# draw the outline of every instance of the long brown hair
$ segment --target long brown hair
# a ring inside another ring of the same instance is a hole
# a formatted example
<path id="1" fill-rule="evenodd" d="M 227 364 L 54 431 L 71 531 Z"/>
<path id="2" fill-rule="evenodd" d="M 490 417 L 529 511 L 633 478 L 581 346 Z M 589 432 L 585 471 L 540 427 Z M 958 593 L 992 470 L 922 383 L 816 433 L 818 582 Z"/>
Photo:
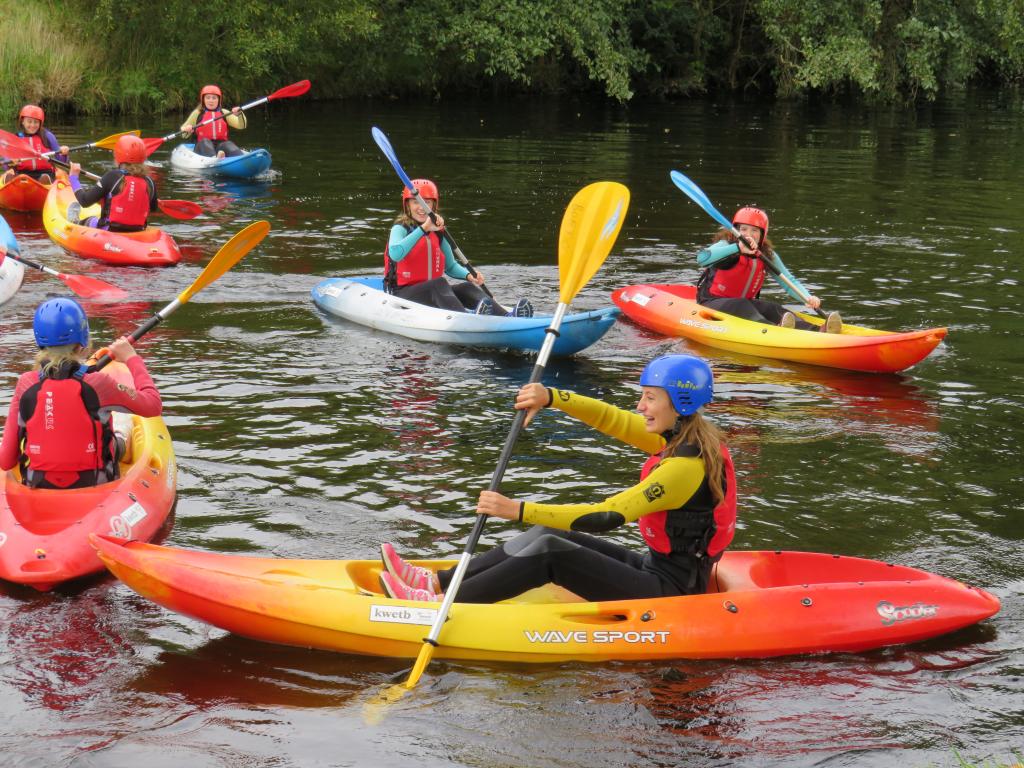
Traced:
<path id="1" fill-rule="evenodd" d="M 144 163 L 121 163 L 120 167 L 126 174 L 144 178 L 149 178 L 149 171 Z"/>
<path id="2" fill-rule="evenodd" d="M 723 435 L 720 429 L 710 421 L 706 419 L 699 412 L 686 416 L 680 416 L 676 435 L 671 439 L 662 453 L 666 457 L 673 456 L 679 446 L 689 444 L 697 447 L 703 460 L 708 485 L 716 504 L 722 501 L 725 495 L 723 483 L 723 473 L 724 461 L 721 450 Z"/>
<path id="3" fill-rule="evenodd" d="M 738 242 L 738 238 L 729 230 L 723 229 L 719 230 L 713 238 L 712 242 L 726 241 L 732 243 Z M 774 252 L 773 244 L 766 235 L 762 240 L 760 247 L 761 252 L 766 256 L 770 257 Z"/>

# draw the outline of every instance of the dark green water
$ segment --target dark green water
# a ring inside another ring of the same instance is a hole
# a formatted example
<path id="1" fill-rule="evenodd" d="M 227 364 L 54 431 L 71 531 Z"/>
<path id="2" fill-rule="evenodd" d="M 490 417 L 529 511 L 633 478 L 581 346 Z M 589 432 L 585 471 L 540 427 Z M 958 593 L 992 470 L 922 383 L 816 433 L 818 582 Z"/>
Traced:
<path id="1" fill-rule="evenodd" d="M 287 557 L 368 558 L 382 539 L 427 557 L 460 552 L 509 425 L 511 396 L 531 372 L 530 358 L 413 342 L 320 316 L 308 296 L 322 276 L 376 273 L 401 187 L 368 134 L 373 123 L 387 131 L 409 173 L 438 180 L 451 229 L 499 297 L 528 294 L 540 309 L 552 310 L 557 299 L 557 232 L 564 206 L 583 184 L 608 178 L 629 185 L 633 201 L 618 246 L 573 306 L 603 307 L 612 289 L 635 282 L 688 282 L 696 278 L 694 255 L 716 226 L 667 180 L 674 167 L 696 179 L 723 212 L 753 201 L 770 210 L 773 240 L 793 272 L 850 322 L 892 329 L 949 326 L 950 337 L 929 359 L 903 376 L 871 377 L 699 350 L 715 367 L 719 396 L 709 413 L 730 435 L 740 480 L 741 519 L 736 548 L 828 551 L 914 565 L 984 587 L 1003 599 L 1002 612 L 982 625 L 928 643 L 865 654 L 733 662 L 526 666 L 433 663 L 423 683 L 376 727 L 363 723 L 362 704 L 408 664 L 275 647 L 243 640 L 162 610 L 107 578 L 45 596 L 10 586 L 0 591 L 0 740 L 6 766 L 288 766 L 957 765 L 956 756 L 1005 761 L 1024 748 L 1024 621 L 1020 449 L 1024 423 L 1020 209 L 1024 194 L 1023 105 L 980 99 L 907 111 L 696 103 L 611 110 L 551 101 L 323 105 L 255 114 L 244 143 L 271 149 L 275 172 L 266 182 L 210 182 L 170 170 L 165 149 L 154 156 L 163 196 L 198 200 L 209 215 L 167 225 L 187 254 L 181 266 L 152 272 L 81 261 L 52 245 L 34 216 L 8 215 L 26 255 L 68 272 L 96 275 L 131 291 L 128 303 L 87 306 L 98 340 L 125 333 L 188 286 L 220 244 L 249 221 L 266 218 L 275 228 L 266 242 L 140 345 L 161 392 L 180 467 L 177 518 L 168 543 L 186 547 Z M 576 424 L 549 414 L 523 437 L 503 486 L 509 493 L 563 501 L 598 498 L 635 481 L 641 457 Z M 549 367 L 547 382 L 633 406 L 641 366 L 655 354 L 687 347 L 620 321 L 596 347 Z M 32 358 L 30 311 L 60 283 L 35 274 L 0 314 L 3 413 L 15 380 Z M 72 144 L 135 126 L 161 136 L 180 120 L 148 124 L 54 126 Z M 494 522 L 484 535 L 488 544 L 514 534 L 512 527 Z"/>

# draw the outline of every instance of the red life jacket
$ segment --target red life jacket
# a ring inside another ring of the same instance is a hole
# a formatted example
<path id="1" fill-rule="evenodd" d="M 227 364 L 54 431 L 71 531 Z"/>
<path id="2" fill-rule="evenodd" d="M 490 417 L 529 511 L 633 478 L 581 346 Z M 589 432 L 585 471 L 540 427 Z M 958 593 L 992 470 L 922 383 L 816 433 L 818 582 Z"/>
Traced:
<path id="1" fill-rule="evenodd" d="M 643 516 L 637 521 L 642 535 L 649 547 L 654 551 L 665 555 L 683 553 L 699 558 L 707 558 L 712 562 L 723 552 L 734 537 L 737 513 L 737 502 L 734 466 L 729 450 L 722 442 L 721 451 L 724 462 L 724 484 L 725 496 L 713 509 L 697 507 L 692 500 L 682 507 L 658 512 Z M 648 458 L 641 471 L 641 481 L 645 478 L 663 458 L 660 454 Z M 675 455 L 699 455 L 696 448 L 691 446 L 680 446 Z"/>
<path id="2" fill-rule="evenodd" d="M 765 279 L 765 266 L 761 259 L 740 253 L 736 265 L 726 269 L 711 267 L 706 278 L 708 282 L 707 289 L 709 294 L 716 297 L 753 299 L 758 297 Z"/>
<path id="3" fill-rule="evenodd" d="M 407 255 L 400 262 L 393 262 L 388 255 L 387 245 L 384 254 L 384 270 L 385 286 L 399 287 L 423 282 L 444 275 L 445 257 L 441 244 L 441 238 L 438 232 L 429 232 L 424 234 Z M 407 228 L 407 235 L 413 229 Z"/>
<path id="4" fill-rule="evenodd" d="M 115 455 L 115 439 L 108 415 L 106 422 L 101 418 L 99 398 L 95 390 L 84 381 L 85 366 L 68 365 L 55 375 L 45 376 L 41 370 L 38 382 L 27 389 L 20 399 L 18 424 L 21 449 L 20 464 L 23 481 L 33 487 L 66 488 L 91 486 L 117 478 Z"/>
<path id="5" fill-rule="evenodd" d="M 112 229 L 124 231 L 145 229 L 151 205 L 151 192 L 154 188 L 152 179 L 131 175 L 122 170 L 123 177 L 115 186 L 110 195 L 105 199 L 101 216 L 102 223 L 113 225 Z"/>
<path id="6" fill-rule="evenodd" d="M 42 172 L 53 172 L 54 168 L 48 160 L 43 158 L 32 158 L 24 161 L 15 166 L 15 170 L 21 172 L 29 171 Z M 45 144 L 40 132 L 32 135 L 18 134 L 25 142 L 31 146 L 34 151 L 41 154 L 51 151 L 50 147 Z"/>
<path id="7" fill-rule="evenodd" d="M 215 142 L 227 140 L 228 136 L 228 125 L 226 119 L 218 119 L 206 125 L 199 124 L 216 116 L 225 114 L 224 109 L 220 109 L 209 111 L 202 108 L 196 122 L 196 128 L 194 134 L 197 142 L 204 139 L 208 139 Z"/>

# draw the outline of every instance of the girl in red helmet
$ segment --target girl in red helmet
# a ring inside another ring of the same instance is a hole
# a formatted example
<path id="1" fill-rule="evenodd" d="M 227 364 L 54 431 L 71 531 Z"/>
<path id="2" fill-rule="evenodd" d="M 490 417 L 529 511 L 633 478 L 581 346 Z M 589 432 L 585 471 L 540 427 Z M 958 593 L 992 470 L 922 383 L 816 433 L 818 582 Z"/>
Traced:
<path id="1" fill-rule="evenodd" d="M 835 312 L 829 314 L 824 324 L 817 326 L 799 319 L 782 305 L 759 298 L 766 274 L 765 260 L 769 261 L 775 269 L 768 271 L 791 297 L 813 309 L 817 309 L 821 303 L 819 298 L 809 293 L 788 270 L 774 251 L 771 241 L 767 237 L 769 222 L 767 215 L 763 210 L 753 207 L 745 207 L 738 210 L 733 218 L 733 224 L 742 237 L 738 239 L 730 230 L 722 229 L 715 237 L 711 246 L 699 252 L 697 261 L 704 269 L 698 282 L 698 303 L 725 313 L 757 322 L 785 327 L 836 333 L 841 332 L 842 323 L 839 314 Z"/>
<path id="2" fill-rule="evenodd" d="M 146 150 L 144 142 L 137 136 L 127 135 L 119 138 L 114 149 L 114 158 L 117 168 L 106 173 L 94 187 L 83 188 L 79 179 L 80 167 L 79 163 L 71 163 L 69 180 L 78 202 L 83 208 L 102 201 L 101 215 L 80 223 L 87 226 L 122 232 L 141 231 L 147 227 L 149 213 L 157 210 L 158 200 L 156 187 L 145 166 Z M 74 220 L 74 212 L 69 210 L 68 218 Z"/>
<path id="3" fill-rule="evenodd" d="M 455 259 L 451 246 L 443 235 L 444 219 L 436 214 L 436 224 L 407 188 L 402 193 L 403 209 L 392 228 L 384 257 L 384 285 L 388 292 L 417 303 L 454 311 L 522 317 L 531 317 L 534 311 L 528 300 L 520 299 L 511 311 L 495 303 L 480 287 L 484 282 L 484 277 L 478 270 L 474 276 Z M 412 183 L 431 210 L 437 212 L 439 194 L 435 183 L 427 179 L 415 179 Z M 445 274 L 461 281 L 454 286 L 447 281 Z"/>
<path id="4" fill-rule="evenodd" d="M 195 133 L 195 144 L 194 151 L 199 155 L 222 158 L 226 156 L 237 156 L 243 154 L 242 150 L 228 139 L 228 126 L 240 131 L 247 127 L 246 115 L 237 106 L 228 111 L 221 107 L 222 93 L 217 85 L 207 85 L 201 89 L 199 105 L 182 125 L 180 129 L 187 137 Z M 219 118 L 205 125 L 201 124 L 212 118 Z"/>
<path id="5" fill-rule="evenodd" d="M 54 134 L 43 126 L 45 114 L 41 107 L 34 105 L 24 105 L 19 114 L 19 131 L 17 135 L 24 140 L 38 153 L 56 152 L 55 159 L 60 162 L 67 162 L 68 146 L 60 144 Z M 48 160 L 40 158 L 33 158 L 24 160 L 5 173 L 1 183 L 7 183 L 17 174 L 28 175 L 47 185 L 52 181 L 54 170 L 53 166 Z"/>

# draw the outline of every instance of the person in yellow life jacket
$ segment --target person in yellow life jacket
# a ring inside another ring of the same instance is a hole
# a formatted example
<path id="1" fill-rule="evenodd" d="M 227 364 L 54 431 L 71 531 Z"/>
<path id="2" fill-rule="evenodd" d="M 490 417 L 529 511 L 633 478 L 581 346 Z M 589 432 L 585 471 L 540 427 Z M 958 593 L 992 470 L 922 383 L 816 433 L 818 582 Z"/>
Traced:
<path id="1" fill-rule="evenodd" d="M 556 504 L 514 500 L 494 491 L 481 491 L 476 513 L 535 525 L 523 534 L 471 560 L 455 599 L 460 602 L 489 603 L 510 598 L 551 581 L 590 601 L 696 594 L 707 591 L 711 569 L 733 538 L 736 518 L 736 482 L 732 459 L 719 430 L 698 411 L 713 397 L 712 369 L 702 359 L 688 355 L 666 355 L 650 361 L 640 377 L 641 397 L 634 413 L 570 392 L 529 384 L 520 389 L 514 407 L 527 412 L 526 424 L 544 407 L 553 407 L 648 454 L 637 485 L 595 503 Z M 381 546 L 383 590 L 392 598 L 422 601 L 437 600 L 451 581 L 455 568 L 436 572 L 405 562 L 387 542 Z M 640 552 L 590 534 L 609 531 L 635 520 L 648 547 Z"/>
<path id="2" fill-rule="evenodd" d="M 766 260 L 775 268 L 768 271 L 791 297 L 813 309 L 819 308 L 822 301 L 804 288 L 781 261 L 768 237 L 769 219 L 763 210 L 753 207 L 743 207 L 737 211 L 732 220 L 733 225 L 753 247 L 724 228 L 718 232 L 711 246 L 698 252 L 698 265 L 704 268 L 697 285 L 697 301 L 702 305 L 735 316 L 765 324 L 835 333 L 841 333 L 842 321 L 838 313 L 832 311 L 820 327 L 799 319 L 783 305 L 761 299 L 760 294 L 766 275 Z"/>
<path id="3" fill-rule="evenodd" d="M 242 155 L 243 151 L 228 138 L 228 129 L 244 130 L 247 126 L 247 118 L 238 106 L 228 110 L 221 108 L 222 92 L 217 85 L 206 85 L 201 89 L 199 106 L 193 111 L 179 129 L 188 136 L 195 134 L 195 152 L 200 155 L 219 158 Z"/>
<path id="4" fill-rule="evenodd" d="M 69 180 L 79 205 L 83 208 L 102 201 L 100 217 L 91 217 L 79 224 L 119 232 L 132 232 L 145 230 L 148 225 L 148 215 L 158 209 L 157 189 L 145 166 L 146 151 L 144 141 L 135 135 L 125 135 L 117 140 L 113 154 L 117 168 L 104 174 L 94 187 L 82 187 L 79 177 L 81 165 L 71 162 Z M 69 205 L 68 218 L 77 222 L 77 213 Z"/>
<path id="5" fill-rule="evenodd" d="M 34 314 L 33 331 L 39 350 L 34 368 L 18 377 L 0 444 L 0 471 L 20 466 L 22 482 L 32 487 L 59 489 L 89 487 L 116 479 L 119 473 L 118 461 L 124 452 L 131 421 L 121 421 L 124 414 L 133 413 L 146 417 L 161 415 L 162 401 L 145 365 L 125 336 L 109 345 L 110 357 L 125 364 L 133 377 L 134 389 L 117 383 L 112 377 L 88 369 L 89 323 L 80 305 L 70 298 L 57 298 L 41 303 Z"/>
<path id="6" fill-rule="evenodd" d="M 21 138 L 36 152 L 40 154 L 55 152 L 54 160 L 66 163 L 69 149 L 66 145 L 61 145 L 53 133 L 44 127 L 45 113 L 41 107 L 34 105 L 25 105 L 19 112 L 19 131 L 17 135 Z M 4 173 L 0 182 L 7 183 L 18 174 L 28 175 L 47 185 L 52 182 L 54 168 L 47 158 L 26 158 Z"/>

